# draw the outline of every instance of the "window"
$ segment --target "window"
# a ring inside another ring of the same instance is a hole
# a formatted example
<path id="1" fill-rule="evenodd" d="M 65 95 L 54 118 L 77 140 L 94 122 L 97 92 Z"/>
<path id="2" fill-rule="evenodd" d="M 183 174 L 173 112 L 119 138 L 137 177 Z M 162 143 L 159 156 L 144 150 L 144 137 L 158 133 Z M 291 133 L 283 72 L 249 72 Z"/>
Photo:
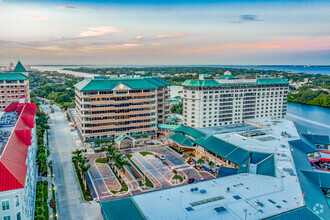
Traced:
<path id="1" fill-rule="evenodd" d="M 9 200 L 4 200 L 6 201 L 2 201 L 2 210 L 9 210 L 10 206 L 9 208 Z"/>
<path id="2" fill-rule="evenodd" d="M 18 207 L 20 203 L 19 202 L 19 198 L 17 194 L 15 197 L 16 208 L 17 207 Z"/>
<path id="3" fill-rule="evenodd" d="M 4 215 L 3 220 L 10 220 L 12 218 L 9 216 L 5 216 Z"/>
<path id="4" fill-rule="evenodd" d="M 17 220 L 21 220 L 21 213 L 19 211 L 16 216 L 17 218 Z"/>

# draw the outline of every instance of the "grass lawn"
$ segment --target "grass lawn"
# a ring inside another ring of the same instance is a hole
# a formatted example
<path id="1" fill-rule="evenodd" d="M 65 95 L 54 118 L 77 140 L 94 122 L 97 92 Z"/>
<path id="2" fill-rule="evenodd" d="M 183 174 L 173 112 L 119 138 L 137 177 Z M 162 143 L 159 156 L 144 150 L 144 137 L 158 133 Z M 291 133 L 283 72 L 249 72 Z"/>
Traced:
<path id="1" fill-rule="evenodd" d="M 119 191 L 115 191 L 111 190 L 111 193 L 115 194 L 119 192 L 128 191 L 128 187 L 126 186 L 127 187 L 122 187 Z"/>
<path id="2" fill-rule="evenodd" d="M 176 175 L 171 179 L 179 179 L 181 183 L 183 180 L 183 179 L 180 175 Z"/>
<path id="3" fill-rule="evenodd" d="M 99 158 L 94 161 L 97 163 L 107 163 L 107 158 Z"/>
<path id="4" fill-rule="evenodd" d="M 153 155 L 153 153 L 149 152 L 139 152 L 142 156 L 151 155 Z"/>

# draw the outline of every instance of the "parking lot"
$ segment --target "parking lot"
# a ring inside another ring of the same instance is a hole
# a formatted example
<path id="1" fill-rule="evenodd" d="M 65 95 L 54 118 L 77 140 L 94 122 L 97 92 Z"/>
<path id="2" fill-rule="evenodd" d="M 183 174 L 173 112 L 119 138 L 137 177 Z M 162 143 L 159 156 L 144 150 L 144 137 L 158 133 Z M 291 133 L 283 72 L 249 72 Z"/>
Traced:
<path id="1" fill-rule="evenodd" d="M 95 159 L 100 158 L 101 155 L 90 154 L 89 156 L 91 165 L 92 165 L 87 174 L 89 185 L 91 185 L 93 189 L 91 189 L 94 198 L 102 200 L 108 200 L 127 196 L 133 194 L 139 194 L 147 191 L 163 189 L 173 187 L 177 185 L 186 184 L 188 179 L 192 178 L 199 182 L 203 178 L 208 179 L 213 178 L 212 175 L 208 175 L 198 171 L 190 165 L 188 165 L 183 157 L 178 155 L 170 149 L 160 146 L 154 145 L 152 146 L 128 149 L 119 153 L 125 154 L 128 153 L 132 155 L 131 160 L 153 184 L 155 188 L 142 188 L 136 183 L 131 181 L 128 176 L 124 175 L 123 179 L 127 184 L 128 188 L 128 192 L 114 194 L 110 191 L 118 191 L 121 189 L 121 185 L 107 164 L 94 163 Z M 172 178 L 177 174 L 182 177 L 183 181 L 172 181 Z M 146 151 L 150 153 L 142 156 L 141 152 L 147 152 Z"/>

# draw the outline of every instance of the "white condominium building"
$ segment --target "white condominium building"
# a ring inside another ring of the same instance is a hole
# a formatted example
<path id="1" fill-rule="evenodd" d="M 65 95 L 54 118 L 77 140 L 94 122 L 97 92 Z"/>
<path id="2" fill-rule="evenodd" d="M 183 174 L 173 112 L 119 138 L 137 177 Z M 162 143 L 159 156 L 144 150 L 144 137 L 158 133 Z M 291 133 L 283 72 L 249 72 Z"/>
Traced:
<path id="1" fill-rule="evenodd" d="M 239 79 L 230 75 L 225 75 L 219 78 L 208 80 L 186 80 L 183 84 L 183 112 L 184 120 L 182 124 L 193 127 L 210 127 L 241 123 L 247 119 L 270 117 L 283 118 L 286 114 L 286 108 L 288 89 L 288 82 L 282 78 L 245 79 Z"/>

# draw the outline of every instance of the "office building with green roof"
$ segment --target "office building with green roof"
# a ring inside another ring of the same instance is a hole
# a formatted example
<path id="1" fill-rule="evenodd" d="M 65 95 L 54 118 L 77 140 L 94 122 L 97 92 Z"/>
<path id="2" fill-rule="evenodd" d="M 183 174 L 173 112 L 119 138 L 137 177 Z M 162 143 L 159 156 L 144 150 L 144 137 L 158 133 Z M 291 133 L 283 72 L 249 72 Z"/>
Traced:
<path id="1" fill-rule="evenodd" d="M 240 79 L 230 75 L 224 75 L 215 79 L 186 80 L 183 84 L 183 124 L 189 126 L 202 128 L 242 123 L 247 119 L 271 117 L 282 118 L 286 115 L 286 110 L 287 96 L 289 89 L 289 84 L 284 78 L 270 78 Z"/>
<path id="2" fill-rule="evenodd" d="M 77 124 L 80 135 L 85 143 L 95 143 L 101 140 L 112 140 L 124 133 L 133 137 L 146 135 L 151 136 L 156 135 L 158 128 L 158 124 L 165 124 L 168 119 L 168 115 L 170 111 L 170 84 L 156 77 L 136 78 L 113 79 L 99 78 L 87 79 L 80 82 L 75 85 L 75 94 L 77 117 Z"/>
<path id="3" fill-rule="evenodd" d="M 22 96 L 28 102 L 30 102 L 29 80 L 27 71 L 20 61 L 19 60 L 14 70 L 10 72 L 1 72 L 1 69 L 0 72 L 0 111 L 4 110 L 10 103 L 15 102 L 19 102 L 19 100 Z"/>

